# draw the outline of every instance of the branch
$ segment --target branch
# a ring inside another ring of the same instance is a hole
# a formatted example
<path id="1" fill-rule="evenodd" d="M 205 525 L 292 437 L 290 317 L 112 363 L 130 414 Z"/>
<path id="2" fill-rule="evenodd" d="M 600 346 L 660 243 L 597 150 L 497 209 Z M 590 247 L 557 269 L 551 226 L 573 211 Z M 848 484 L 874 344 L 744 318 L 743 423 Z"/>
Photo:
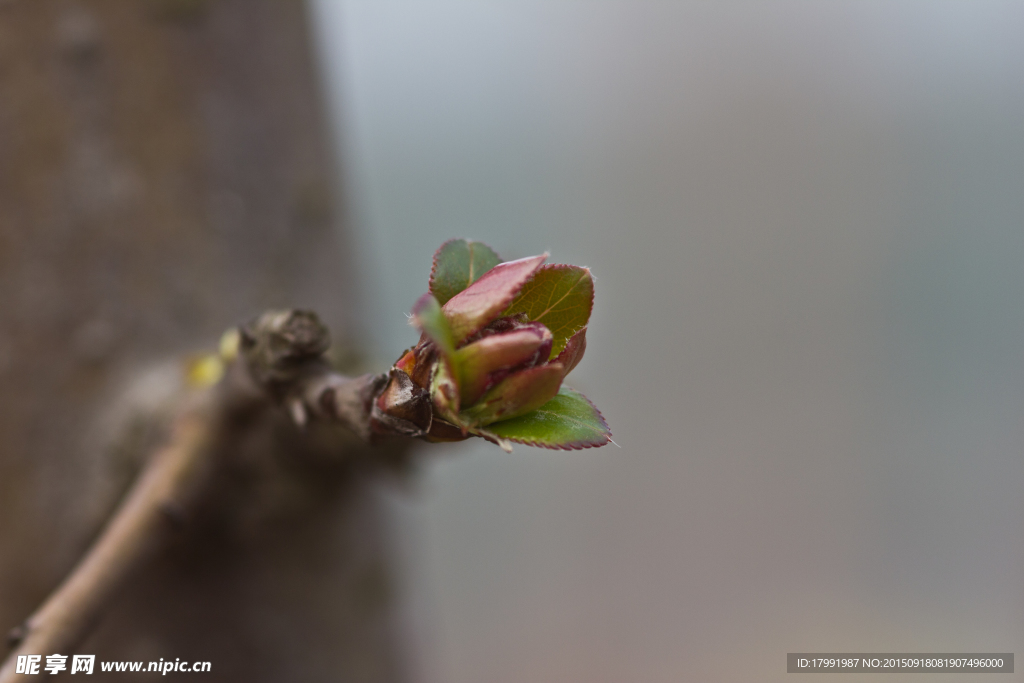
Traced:
<path id="1" fill-rule="evenodd" d="M 328 332 L 314 314 L 300 311 L 267 312 L 240 333 L 237 351 L 218 385 L 190 397 L 173 424 L 168 443 L 154 453 L 98 539 L 66 579 L 25 623 L 11 634 L 16 647 L 0 670 L 0 683 L 14 683 L 17 655 L 65 653 L 74 649 L 89 634 L 127 580 L 163 549 L 189 517 L 206 490 L 217 462 L 265 410 L 286 407 L 301 428 L 309 418 L 341 422 L 365 440 L 371 436 L 370 417 L 372 401 L 386 379 L 382 376 L 345 377 L 333 371 L 323 356 L 329 345 Z"/>
<path id="2" fill-rule="evenodd" d="M 167 540 L 180 509 L 186 509 L 203 474 L 204 456 L 208 449 L 213 429 L 209 419 L 200 414 L 189 414 L 178 419 L 169 443 L 155 454 L 100 537 L 75 569 L 34 614 L 17 631 L 22 640 L 0 671 L 0 682 L 7 683 L 14 680 L 16 655 L 62 653 L 72 649 L 89 633 L 119 588 L 138 566 L 154 555 Z"/>

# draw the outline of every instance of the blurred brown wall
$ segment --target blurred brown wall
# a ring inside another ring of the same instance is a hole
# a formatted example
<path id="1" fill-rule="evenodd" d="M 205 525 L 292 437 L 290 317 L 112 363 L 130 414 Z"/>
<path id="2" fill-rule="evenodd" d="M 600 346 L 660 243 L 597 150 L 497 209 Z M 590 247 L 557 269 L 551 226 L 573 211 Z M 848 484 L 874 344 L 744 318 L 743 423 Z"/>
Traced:
<path id="1" fill-rule="evenodd" d="M 138 466 L 138 454 L 113 450 L 102 426 L 121 387 L 155 360 L 212 345 L 221 331 L 271 306 L 316 308 L 341 338 L 348 333 L 351 283 L 347 278 L 331 197 L 334 181 L 308 40 L 305 3 L 281 0 L 195 0 L 107 1 L 9 0 L 0 3 L 0 626 L 10 629 L 24 619 L 76 561 Z M 180 547 L 127 592 L 98 633 L 78 651 L 106 659 L 184 659 L 212 661 L 214 680 L 394 680 L 386 602 L 376 598 L 387 579 L 374 497 L 345 489 L 343 468 L 326 467 L 291 473 L 288 493 L 261 491 L 264 503 L 246 505 L 197 548 Z"/>

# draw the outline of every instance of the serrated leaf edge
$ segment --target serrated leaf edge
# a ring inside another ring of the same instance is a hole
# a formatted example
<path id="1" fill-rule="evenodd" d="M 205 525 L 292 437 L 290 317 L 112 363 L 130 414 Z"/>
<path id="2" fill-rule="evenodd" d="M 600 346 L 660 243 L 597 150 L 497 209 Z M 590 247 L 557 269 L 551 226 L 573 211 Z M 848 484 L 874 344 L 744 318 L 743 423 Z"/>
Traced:
<path id="1" fill-rule="evenodd" d="M 428 279 L 428 291 L 433 293 L 438 264 L 438 257 L 444 248 L 451 243 L 460 240 L 469 242 L 466 238 L 450 238 L 441 244 L 435 251 L 432 258 L 432 265 L 430 275 Z"/>
<path id="2" fill-rule="evenodd" d="M 471 332 L 460 338 L 456 337 L 456 348 L 469 336 L 480 329 L 507 312 L 512 303 L 521 292 L 524 286 L 530 282 L 543 265 L 538 265 L 526 280 L 510 291 L 502 308 L 492 317 Z M 485 275 L 492 272 L 500 266 L 514 264 L 524 261 L 535 259 L 541 259 L 540 264 L 549 257 L 549 252 L 510 261 L 504 261 L 498 264 L 466 288 L 454 296 L 441 307 L 443 312 L 451 302 L 481 281 Z"/>
<path id="3" fill-rule="evenodd" d="M 566 264 L 558 263 L 556 264 L 545 264 L 539 267 L 527 281 L 522 285 L 513 298 L 506 307 L 503 314 L 508 314 L 516 300 L 522 292 L 522 290 L 532 282 L 542 271 L 562 268 L 577 269 L 583 270 L 590 277 L 591 283 L 591 293 L 586 320 L 582 326 L 574 330 L 566 336 L 566 343 L 577 333 L 582 329 L 586 329 L 589 325 L 590 318 L 593 313 L 593 309 L 596 293 L 595 281 L 592 272 L 588 266 L 577 266 L 573 264 Z M 559 301 L 567 297 L 568 295 L 583 278 L 581 278 Z M 565 347 L 556 354 L 552 351 L 551 360 L 555 359 Z M 553 304 L 541 316 L 552 308 Z M 535 317 L 530 320 L 537 320 Z"/>
<path id="4" fill-rule="evenodd" d="M 594 410 L 603 428 L 604 443 L 594 444 L 575 441 L 567 444 L 550 445 L 534 441 L 530 441 L 491 434 L 496 439 L 503 439 L 514 443 L 552 450 L 563 450 L 567 451 L 601 447 L 611 443 L 613 435 L 610 428 L 599 409 L 583 393 L 569 387 L 564 387 L 580 397 Z M 511 419 L 520 419 L 542 409 L 538 408 L 537 410 Z M 503 422 L 499 421 L 489 426 Z"/>
<path id="5" fill-rule="evenodd" d="M 566 344 L 556 357 L 550 360 L 550 362 L 560 363 L 566 368 L 564 377 L 574 370 L 582 360 L 586 349 L 586 341 L 585 336 L 588 326 L 584 326 L 572 334 L 568 339 Z M 565 356 L 573 340 L 582 334 L 583 336 L 581 342 L 583 345 L 583 352 L 575 359 L 575 363 L 571 365 Z"/>
<path id="6" fill-rule="evenodd" d="M 428 292 L 434 293 L 434 285 L 436 277 L 438 264 L 438 257 L 442 250 L 449 244 L 456 241 L 462 241 L 466 242 L 468 247 L 474 243 L 481 244 L 491 250 L 499 260 L 499 264 L 503 262 L 500 255 L 489 245 L 479 240 L 473 240 L 464 237 L 460 238 L 451 238 L 442 243 L 434 253 L 432 260 L 432 265 L 430 275 L 428 279 Z M 470 262 L 472 265 L 472 256 L 470 256 Z M 472 255 L 472 246 L 470 250 Z"/>
<path id="7" fill-rule="evenodd" d="M 587 266 L 577 266 L 573 264 L 556 263 L 552 264 L 545 264 L 541 266 L 527 282 L 524 286 L 534 279 L 541 271 L 565 268 L 585 271 L 590 278 L 593 285 L 594 279 L 591 269 Z M 595 295 L 593 286 L 589 303 L 590 305 L 590 312 L 592 312 Z M 588 325 L 589 323 L 589 313 L 588 315 Z M 573 288 L 576 286 L 574 283 Z"/>
<path id="8" fill-rule="evenodd" d="M 469 433 L 484 439 L 498 446 L 507 453 L 512 453 L 512 440 L 504 438 L 492 433 L 481 427 L 473 427 L 468 430 Z"/>

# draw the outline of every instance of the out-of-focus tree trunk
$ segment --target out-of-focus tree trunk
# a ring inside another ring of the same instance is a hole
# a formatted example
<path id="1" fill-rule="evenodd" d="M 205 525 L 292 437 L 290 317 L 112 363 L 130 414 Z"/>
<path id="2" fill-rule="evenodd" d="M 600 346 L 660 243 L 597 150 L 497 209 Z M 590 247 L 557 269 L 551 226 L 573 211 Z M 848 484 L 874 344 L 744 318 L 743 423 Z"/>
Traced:
<path id="1" fill-rule="evenodd" d="M 340 338 L 352 332 L 350 284 L 331 197 L 333 178 L 303 2 L 282 0 L 0 0 L 0 627 L 15 627 L 46 596 L 86 548 L 139 466 L 138 452 L 123 437 L 112 447 L 111 430 L 148 398 L 145 385 L 111 412 L 121 389 L 153 361 L 213 345 L 222 330 L 273 306 L 311 307 L 320 313 Z M 236 455 L 237 482 L 210 523 L 166 553 L 127 589 L 79 653 L 96 654 L 98 660 L 208 660 L 215 681 L 388 681 L 398 679 L 380 514 L 371 491 L 351 465 L 313 450 L 289 446 L 290 424 L 261 426 L 253 448 L 284 443 L 271 459 Z"/>

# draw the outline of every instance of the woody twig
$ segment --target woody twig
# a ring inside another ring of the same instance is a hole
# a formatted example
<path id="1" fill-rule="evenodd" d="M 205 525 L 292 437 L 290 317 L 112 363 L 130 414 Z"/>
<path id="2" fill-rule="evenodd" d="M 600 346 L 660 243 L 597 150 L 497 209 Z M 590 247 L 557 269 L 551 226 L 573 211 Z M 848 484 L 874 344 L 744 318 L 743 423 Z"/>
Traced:
<path id="1" fill-rule="evenodd" d="M 384 378 L 372 375 L 350 378 L 333 371 L 323 356 L 329 345 L 328 332 L 314 314 L 301 311 L 267 312 L 240 333 L 237 356 L 228 363 L 222 381 L 183 400 L 164 446 L 155 451 L 97 540 L 74 569 L 35 612 L 10 635 L 14 648 L 0 670 L 0 683 L 14 682 L 18 655 L 72 651 L 90 633 L 127 580 L 146 565 L 190 519 L 190 514 L 205 492 L 216 464 L 263 411 L 287 409 L 301 427 L 311 418 L 343 423 L 365 440 L 370 434 L 370 408 L 374 393 L 380 389 Z"/>

